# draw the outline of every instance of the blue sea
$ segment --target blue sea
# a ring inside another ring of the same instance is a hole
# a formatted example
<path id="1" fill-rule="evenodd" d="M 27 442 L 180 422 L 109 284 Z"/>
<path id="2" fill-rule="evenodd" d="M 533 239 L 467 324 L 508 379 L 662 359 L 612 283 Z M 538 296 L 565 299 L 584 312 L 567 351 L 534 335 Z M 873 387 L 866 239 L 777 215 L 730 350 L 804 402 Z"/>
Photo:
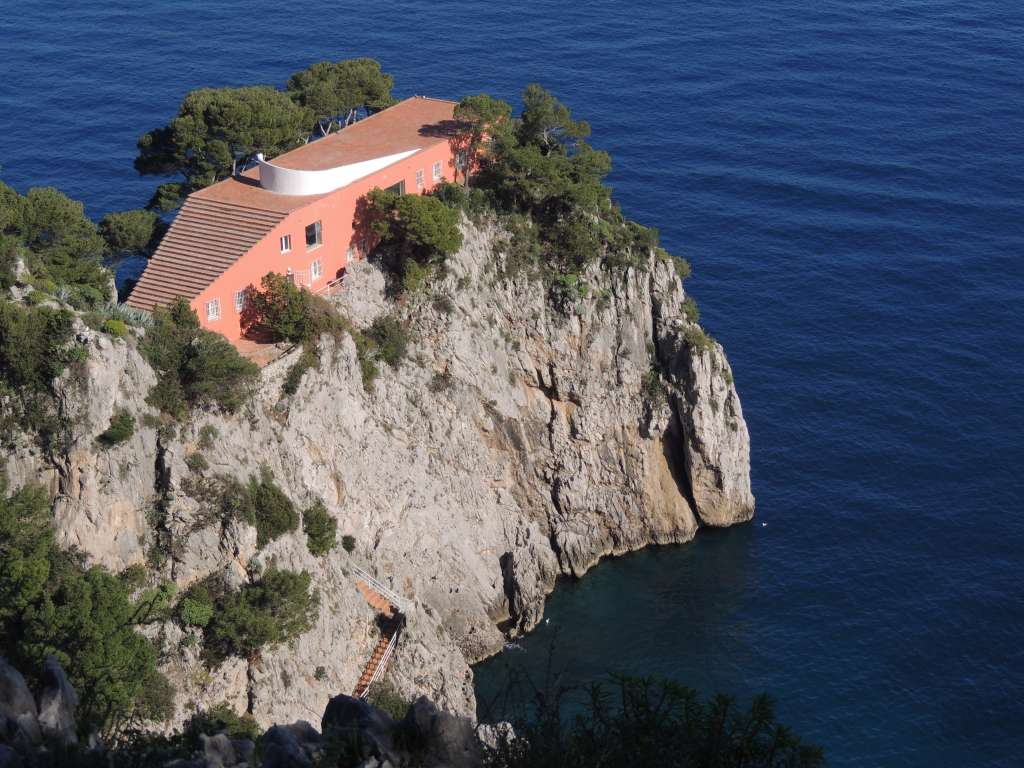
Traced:
<path id="1" fill-rule="evenodd" d="M 541 674 L 554 637 L 554 664 L 565 682 L 584 684 L 612 672 L 670 676 L 706 692 L 773 693 L 782 721 L 825 748 L 834 766 L 1010 766 L 1024 763 L 1024 46 L 1024 5 L 1018 0 L 749 0 L 480 4 L 439 0 L 398 3 L 307 3 L 260 0 L 8 1 L 0 17 L 0 178 L 22 191 L 31 185 L 55 185 L 85 202 L 90 215 L 144 205 L 157 181 L 132 171 L 136 137 L 169 119 L 186 90 L 201 86 L 284 83 L 290 73 L 322 58 L 374 56 L 396 77 L 396 92 L 453 97 L 484 90 L 516 102 L 522 85 L 539 80 L 593 125 L 593 143 L 613 154 L 612 185 L 627 215 L 658 228 L 668 249 L 693 261 L 692 290 L 708 327 L 728 350 L 751 433 L 756 522 L 733 530 L 704 532 L 690 545 L 650 550 L 601 564 L 581 581 L 561 584 L 547 604 L 547 623 L 515 649 L 478 668 L 480 701 L 491 701 L 509 666 Z"/>

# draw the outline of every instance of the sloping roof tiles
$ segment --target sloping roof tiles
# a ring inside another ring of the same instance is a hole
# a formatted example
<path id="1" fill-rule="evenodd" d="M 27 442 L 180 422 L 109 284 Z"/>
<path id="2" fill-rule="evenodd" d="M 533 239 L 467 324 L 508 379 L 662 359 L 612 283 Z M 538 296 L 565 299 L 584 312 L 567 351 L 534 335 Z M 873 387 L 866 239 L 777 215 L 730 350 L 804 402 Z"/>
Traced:
<path id="1" fill-rule="evenodd" d="M 324 196 L 292 196 L 276 194 L 259 187 L 259 169 L 246 170 L 240 177 L 228 179 L 191 193 L 150 260 L 143 275 L 128 298 L 129 305 L 146 310 L 168 303 L 178 296 L 192 299 L 265 236 L 290 213 Z M 423 97 L 412 97 L 336 133 L 273 158 L 274 165 L 300 170 L 320 170 L 414 149 L 425 148 L 447 140 L 453 127 L 454 102 Z"/>
<path id="2" fill-rule="evenodd" d="M 281 212 L 267 211 L 190 196 L 171 225 L 127 301 L 130 306 L 146 310 L 169 303 L 178 296 L 193 298 L 275 227 L 287 215 Z"/>

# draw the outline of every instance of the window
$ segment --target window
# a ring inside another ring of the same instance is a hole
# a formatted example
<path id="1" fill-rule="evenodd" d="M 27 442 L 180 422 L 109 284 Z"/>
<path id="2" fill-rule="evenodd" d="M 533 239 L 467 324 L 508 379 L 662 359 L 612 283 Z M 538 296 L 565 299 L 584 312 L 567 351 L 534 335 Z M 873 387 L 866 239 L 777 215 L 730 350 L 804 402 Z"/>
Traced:
<path id="1" fill-rule="evenodd" d="M 432 171 L 432 177 L 434 181 L 439 181 L 442 177 L 441 162 L 439 161 L 433 164 Z"/>
<path id="2" fill-rule="evenodd" d="M 421 169 L 416 171 L 415 176 L 416 186 L 417 190 L 423 190 L 425 185 L 424 180 L 424 171 Z"/>
<path id="3" fill-rule="evenodd" d="M 312 279 L 316 279 L 321 277 L 322 271 L 321 264 L 320 260 L 314 260 L 311 265 L 311 275 Z"/>
<path id="4" fill-rule="evenodd" d="M 355 245 L 351 244 L 348 248 L 347 253 L 347 260 L 354 260 L 357 256 L 357 250 Z"/>
<path id="5" fill-rule="evenodd" d="M 394 192 L 400 195 L 405 194 L 405 184 L 404 180 L 402 180 L 393 185 L 387 187 L 385 191 Z"/>
<path id="6" fill-rule="evenodd" d="M 307 250 L 319 247 L 322 243 L 322 232 L 321 223 L 319 220 L 305 227 L 305 237 Z"/>
<path id="7" fill-rule="evenodd" d="M 455 156 L 455 166 L 459 171 L 464 170 L 466 157 L 466 153 L 463 151 L 458 151 Z"/>
<path id="8" fill-rule="evenodd" d="M 281 253 L 287 253 L 292 250 L 291 239 L 291 235 L 285 235 L 280 237 L 280 249 Z"/>
<path id="9" fill-rule="evenodd" d="M 214 321 L 220 319 L 220 304 L 219 299 L 213 299 L 205 303 L 207 321 Z"/>
<path id="10" fill-rule="evenodd" d="M 240 312 L 245 308 L 247 293 L 247 288 L 234 292 L 234 306 L 236 312 Z"/>

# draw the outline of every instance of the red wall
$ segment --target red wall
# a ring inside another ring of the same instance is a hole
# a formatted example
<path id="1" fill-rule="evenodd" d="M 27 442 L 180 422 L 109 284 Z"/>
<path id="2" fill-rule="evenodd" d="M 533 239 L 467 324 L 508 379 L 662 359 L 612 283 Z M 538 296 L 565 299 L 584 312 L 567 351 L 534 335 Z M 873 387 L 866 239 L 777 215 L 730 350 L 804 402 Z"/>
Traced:
<path id="1" fill-rule="evenodd" d="M 190 303 L 204 328 L 216 331 L 231 339 L 240 338 L 242 331 L 239 314 L 235 309 L 234 294 L 251 286 L 259 287 L 262 277 L 270 272 L 285 274 L 290 268 L 297 276 L 297 282 L 315 292 L 337 277 L 348 263 L 348 247 L 354 246 L 353 223 L 357 201 L 374 187 L 386 188 L 404 180 L 406 193 L 417 193 L 416 171 L 423 170 L 424 191 L 428 191 L 437 183 L 432 177 L 433 163 L 441 161 L 442 179 L 453 181 L 453 159 L 448 143 L 439 143 L 354 183 L 329 194 L 325 197 L 293 212 L 212 283 Z M 305 226 L 321 220 L 322 245 L 308 251 L 305 244 Z M 220 300 L 220 319 L 207 321 L 206 303 L 214 299 Z M 291 252 L 280 253 L 280 237 L 291 234 Z M 321 261 L 321 277 L 312 279 L 311 266 L 315 260 Z"/>

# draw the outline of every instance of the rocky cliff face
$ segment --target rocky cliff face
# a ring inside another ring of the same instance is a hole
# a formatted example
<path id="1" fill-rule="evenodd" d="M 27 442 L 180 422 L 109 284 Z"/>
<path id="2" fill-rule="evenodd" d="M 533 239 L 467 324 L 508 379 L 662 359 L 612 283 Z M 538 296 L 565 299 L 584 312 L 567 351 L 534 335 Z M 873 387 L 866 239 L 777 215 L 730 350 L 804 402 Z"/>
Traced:
<path id="1" fill-rule="evenodd" d="M 266 725 L 318 715 L 332 693 L 353 687 L 375 641 L 372 611 L 354 587 L 350 569 L 360 565 L 415 603 L 390 674 L 400 691 L 429 694 L 445 710 L 472 715 L 474 703 L 469 664 L 499 650 L 507 633 L 525 632 L 540 619 L 544 600 L 559 574 L 581 575 L 603 556 L 692 538 L 701 525 L 724 526 L 752 517 L 748 435 L 726 355 L 715 342 L 705 348 L 688 341 L 682 289 L 671 265 L 653 257 L 645 267 L 613 276 L 594 267 L 584 278 L 593 291 L 568 313 L 552 311 L 542 286 L 525 276 L 511 281 L 497 278 L 501 238 L 491 229 L 466 225 L 465 243 L 427 293 L 397 307 L 415 334 L 410 357 L 396 371 L 386 367 L 369 391 L 364 390 L 353 340 L 323 338 L 321 370 L 307 373 L 294 396 L 281 396 L 281 383 L 298 350 L 263 368 L 259 390 L 245 413 L 232 417 L 200 413 L 173 437 L 141 424 L 153 375 L 134 344 L 81 331 L 91 350 L 85 375 L 63 382 L 61 405 L 77 426 L 57 456 L 41 456 L 26 443 L 5 461 L 12 484 L 34 479 L 50 485 L 61 539 L 115 570 L 143 560 L 155 536 L 153 510 L 158 498 L 168 513 L 161 524 L 172 554 L 164 573 L 182 586 L 225 568 L 241 582 L 254 561 L 310 571 L 322 597 L 318 624 L 292 645 L 265 652 L 257 664 L 233 659 L 210 673 L 171 624 L 162 630 L 166 671 L 178 688 L 181 717 L 199 704 L 226 701 Z M 305 505 L 318 496 L 357 546 L 350 554 L 339 547 L 324 558 L 310 556 L 300 530 L 257 552 L 255 531 L 245 525 L 210 525 L 188 492 L 186 455 L 199 449 L 199 429 L 213 425 L 218 435 L 205 454 L 211 472 L 246 478 L 266 464 L 295 503 Z M 394 306 L 384 295 L 384 276 L 365 262 L 353 270 L 337 303 L 361 327 Z M 103 451 L 93 442 L 118 407 L 130 410 L 141 423 L 131 441 Z"/>

